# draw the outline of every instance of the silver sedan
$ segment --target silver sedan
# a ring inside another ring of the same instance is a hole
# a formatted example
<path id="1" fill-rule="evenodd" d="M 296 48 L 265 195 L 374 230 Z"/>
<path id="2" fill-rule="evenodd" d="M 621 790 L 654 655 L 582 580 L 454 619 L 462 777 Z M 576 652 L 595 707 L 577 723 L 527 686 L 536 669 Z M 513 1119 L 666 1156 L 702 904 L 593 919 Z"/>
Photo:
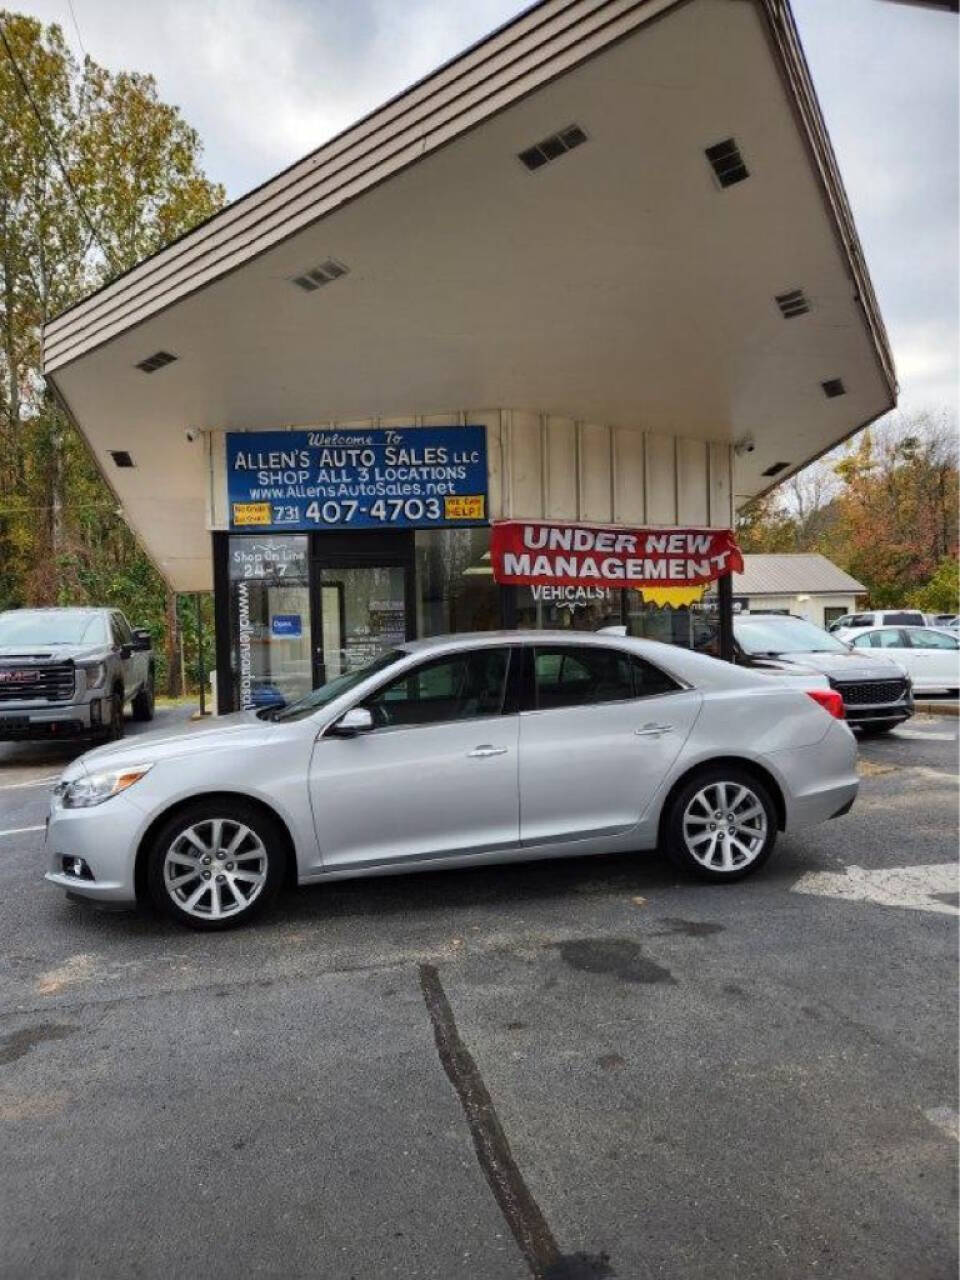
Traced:
<path id="1" fill-rule="evenodd" d="M 503 631 L 406 643 L 280 710 L 240 713 L 176 732 L 156 732 L 89 752 L 70 765 L 54 789 L 47 836 L 49 881 L 75 895 L 108 904 L 133 904 L 149 896 L 175 919 L 194 928 L 221 929 L 250 920 L 271 902 L 281 885 L 444 867 L 663 848 L 682 868 L 709 881 L 734 881 L 758 869 L 772 853 L 777 835 L 847 813 L 857 793 L 856 744 L 834 690 L 807 689 L 672 646 L 605 634 Z"/>

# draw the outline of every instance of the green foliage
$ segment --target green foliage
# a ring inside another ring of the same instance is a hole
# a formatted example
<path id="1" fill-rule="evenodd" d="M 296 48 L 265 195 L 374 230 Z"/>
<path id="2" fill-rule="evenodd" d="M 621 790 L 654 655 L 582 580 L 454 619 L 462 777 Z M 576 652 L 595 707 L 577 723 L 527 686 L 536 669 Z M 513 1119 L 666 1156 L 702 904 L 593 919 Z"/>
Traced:
<path id="1" fill-rule="evenodd" d="M 930 613 L 960 613 L 960 563 L 955 556 L 944 557 L 927 584 L 922 588 L 914 592 L 907 601 L 910 605 Z"/>
<path id="2" fill-rule="evenodd" d="M 225 193 L 200 170 L 201 141 L 174 107 L 159 101 L 153 77 L 128 72 L 110 73 L 87 56 L 81 67 L 72 57 L 58 25 L 46 27 L 31 17 L 0 10 L 4 34 L 37 107 L 35 112 L 8 53 L 0 45 L 0 608 L 34 604 L 94 603 L 121 607 L 135 625 L 148 626 L 161 652 L 161 681 L 170 673 L 177 685 L 182 635 L 188 683 L 196 674 L 195 604 L 184 600 L 176 615 L 167 587 L 121 517 L 114 498 L 81 437 L 46 388 L 41 371 L 41 326 L 94 288 L 211 215 L 222 205 Z M 180 627 L 168 628 L 165 619 L 182 615 Z"/>

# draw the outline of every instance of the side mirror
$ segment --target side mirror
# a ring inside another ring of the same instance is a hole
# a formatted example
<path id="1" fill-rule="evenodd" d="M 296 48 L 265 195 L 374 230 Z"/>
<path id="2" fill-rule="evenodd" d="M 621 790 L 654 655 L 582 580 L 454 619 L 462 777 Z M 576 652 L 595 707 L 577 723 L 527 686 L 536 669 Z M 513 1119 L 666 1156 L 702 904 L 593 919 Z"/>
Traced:
<path id="1" fill-rule="evenodd" d="M 350 739 L 362 733 L 371 731 L 374 727 L 372 714 L 367 708 L 355 707 L 348 711 L 330 727 L 329 734 Z"/>
<path id="2" fill-rule="evenodd" d="M 136 628 L 132 630 L 132 649 L 135 651 L 149 651 L 152 647 L 152 641 L 151 636 L 148 630 L 141 628 Z"/>

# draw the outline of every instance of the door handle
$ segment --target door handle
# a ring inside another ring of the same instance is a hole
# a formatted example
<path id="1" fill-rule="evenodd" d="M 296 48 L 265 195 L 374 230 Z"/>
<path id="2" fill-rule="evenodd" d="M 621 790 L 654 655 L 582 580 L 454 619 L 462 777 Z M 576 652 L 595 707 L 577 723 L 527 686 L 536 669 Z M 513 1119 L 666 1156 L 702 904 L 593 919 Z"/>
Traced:
<path id="1" fill-rule="evenodd" d="M 634 731 L 635 736 L 659 736 L 665 733 L 672 731 L 673 725 L 649 723 Z"/>
<path id="2" fill-rule="evenodd" d="M 509 748 L 503 747 L 496 747 L 491 744 L 484 744 L 479 746 L 467 753 L 468 758 L 485 758 L 507 754 Z"/>

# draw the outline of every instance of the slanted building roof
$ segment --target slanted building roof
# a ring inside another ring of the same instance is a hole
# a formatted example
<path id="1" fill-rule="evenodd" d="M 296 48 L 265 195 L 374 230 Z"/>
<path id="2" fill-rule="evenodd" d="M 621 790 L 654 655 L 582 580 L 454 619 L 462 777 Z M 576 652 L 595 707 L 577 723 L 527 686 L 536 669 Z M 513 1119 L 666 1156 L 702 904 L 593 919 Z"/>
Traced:
<path id="1" fill-rule="evenodd" d="M 753 597 L 763 595 L 779 596 L 803 594 L 861 594 L 867 591 L 866 587 L 823 555 L 814 553 L 796 553 L 792 554 L 744 554 L 744 573 L 733 575 L 733 593 L 737 595 Z"/>

